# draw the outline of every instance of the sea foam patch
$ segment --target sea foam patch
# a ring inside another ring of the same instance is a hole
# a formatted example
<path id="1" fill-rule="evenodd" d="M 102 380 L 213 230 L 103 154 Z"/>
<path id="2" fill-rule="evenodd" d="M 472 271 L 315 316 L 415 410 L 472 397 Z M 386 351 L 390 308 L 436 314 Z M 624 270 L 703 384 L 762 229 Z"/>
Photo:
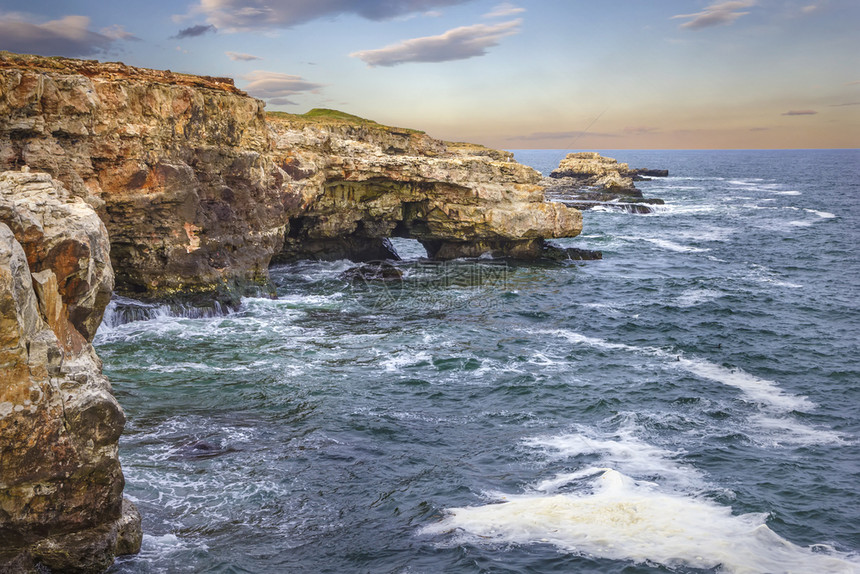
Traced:
<path id="1" fill-rule="evenodd" d="M 648 443 L 635 436 L 633 428 L 623 428 L 613 434 L 600 434 L 591 429 L 580 427 L 575 432 L 559 435 L 531 437 L 523 441 L 524 446 L 541 451 L 550 460 L 572 459 L 587 455 L 596 455 L 602 466 L 611 467 L 631 476 L 654 478 L 658 477 L 666 484 L 676 488 L 699 490 L 704 486 L 703 478 L 700 472 L 693 467 L 679 462 L 678 458 L 685 453 L 680 450 L 668 450 Z M 538 484 L 535 489 L 543 491 L 552 490 L 581 478 L 582 470 L 571 474 L 561 474 Z M 585 473 L 594 474 L 593 470 Z"/>
<path id="2" fill-rule="evenodd" d="M 614 469 L 590 469 L 599 472 L 586 486 L 574 492 L 500 495 L 497 502 L 479 506 L 448 509 L 440 522 L 423 528 L 425 534 L 454 534 L 453 544 L 551 544 L 563 551 L 589 556 L 640 563 L 658 563 L 671 568 L 684 567 L 710 569 L 728 573 L 761 574 L 780 572 L 855 573 L 860 571 L 860 564 L 855 557 L 837 553 L 823 554 L 792 544 L 768 528 L 763 514 L 733 515 L 731 509 L 701 498 L 662 492 L 653 484 L 636 481 Z"/>

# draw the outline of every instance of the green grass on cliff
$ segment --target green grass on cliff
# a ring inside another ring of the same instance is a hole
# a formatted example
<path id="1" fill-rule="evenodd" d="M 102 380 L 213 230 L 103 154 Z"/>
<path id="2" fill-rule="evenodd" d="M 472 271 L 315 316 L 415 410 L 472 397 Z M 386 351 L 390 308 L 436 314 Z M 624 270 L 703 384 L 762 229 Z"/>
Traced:
<path id="1" fill-rule="evenodd" d="M 303 114 L 291 114 L 284 112 L 279 112 L 275 111 L 267 112 L 267 117 L 272 118 L 281 119 L 296 123 L 335 124 L 345 124 L 361 126 L 369 128 L 378 129 L 394 132 L 414 134 L 420 134 L 424 133 L 423 131 L 405 128 L 387 126 L 371 120 L 336 110 L 321 108 L 315 108 Z"/>

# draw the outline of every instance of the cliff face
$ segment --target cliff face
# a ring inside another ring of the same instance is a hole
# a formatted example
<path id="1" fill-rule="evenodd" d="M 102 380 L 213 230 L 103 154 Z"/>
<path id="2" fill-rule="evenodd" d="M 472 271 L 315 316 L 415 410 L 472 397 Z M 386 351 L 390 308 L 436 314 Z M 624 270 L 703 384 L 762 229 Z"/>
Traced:
<path id="1" fill-rule="evenodd" d="M 91 344 L 114 285 L 106 230 L 91 207 L 79 199 L 73 199 L 46 174 L 0 172 L 0 416 L 0 556 L 0 563 L 9 569 L 25 571 L 39 564 L 61 571 L 78 572 L 101 571 L 109 565 L 117 553 L 136 552 L 140 545 L 139 516 L 131 503 L 122 499 L 123 478 L 117 454 L 117 445 L 125 420 Z"/>
<path id="2" fill-rule="evenodd" d="M 266 286 L 269 261 L 304 257 L 374 259 L 391 255 L 384 238 L 393 235 L 418 238 L 436 259 L 489 253 L 525 258 L 541 257 L 545 238 L 574 236 L 581 230 L 580 213 L 561 204 L 545 203 L 538 173 L 512 161 L 510 154 L 474 146 L 445 143 L 410 130 L 398 130 L 342 114 L 266 118 L 262 103 L 243 94 L 226 79 L 196 77 L 111 64 L 0 53 L 0 169 L 29 168 L 49 173 L 96 208 L 109 231 L 118 292 L 135 297 L 168 298 L 177 293 L 202 293 L 204 297 L 243 294 L 255 285 Z"/>
<path id="3" fill-rule="evenodd" d="M 35 170 L 48 172 L 95 207 L 109 230 L 118 289 L 127 294 L 160 297 L 179 292 L 213 291 L 237 284 L 265 283 L 270 255 L 279 249 L 286 226 L 291 191 L 284 186 L 285 175 L 266 155 L 270 143 L 262 104 L 234 88 L 231 80 L 196 77 L 111 64 L 4 54 L 0 58 L 0 168 L 11 169 L 26 165 Z"/>

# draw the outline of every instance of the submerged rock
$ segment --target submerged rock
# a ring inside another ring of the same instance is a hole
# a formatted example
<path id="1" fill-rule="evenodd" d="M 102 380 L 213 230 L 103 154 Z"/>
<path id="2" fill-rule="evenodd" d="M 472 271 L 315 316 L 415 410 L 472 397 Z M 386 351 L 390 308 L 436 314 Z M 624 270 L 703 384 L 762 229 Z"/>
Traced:
<path id="1" fill-rule="evenodd" d="M 98 572 L 108 567 L 116 554 L 136 552 L 140 545 L 140 518 L 132 504 L 122 500 L 124 482 L 117 454 L 118 439 L 126 422 L 91 344 L 113 287 L 107 231 L 92 209 L 83 200 L 70 198 L 66 191 L 46 174 L 0 172 L 0 176 L 0 442 L 0 571 L 27 571 L 39 565 L 62 572 Z"/>
<path id="2" fill-rule="evenodd" d="M 342 278 L 349 281 L 381 281 L 385 282 L 392 281 L 402 281 L 404 275 L 403 271 L 391 263 L 384 261 L 364 263 L 349 269 L 341 274 Z"/>

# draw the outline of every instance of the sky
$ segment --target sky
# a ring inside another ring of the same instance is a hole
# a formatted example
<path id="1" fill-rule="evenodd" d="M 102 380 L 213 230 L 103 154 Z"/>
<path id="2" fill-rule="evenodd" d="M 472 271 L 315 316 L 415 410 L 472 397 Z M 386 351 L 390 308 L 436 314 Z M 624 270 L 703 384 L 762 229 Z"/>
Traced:
<path id="1" fill-rule="evenodd" d="M 124 62 L 130 65 L 204 75 L 233 77 L 238 87 L 267 102 L 266 109 L 300 114 L 317 107 L 334 108 L 390 125 L 419 129 L 444 140 L 473 142 L 503 149 L 700 149 L 860 148 L 860 0 L 519 0 L 156 0 L 138 1 L 56 0 L 0 1 L 0 50 Z"/>

